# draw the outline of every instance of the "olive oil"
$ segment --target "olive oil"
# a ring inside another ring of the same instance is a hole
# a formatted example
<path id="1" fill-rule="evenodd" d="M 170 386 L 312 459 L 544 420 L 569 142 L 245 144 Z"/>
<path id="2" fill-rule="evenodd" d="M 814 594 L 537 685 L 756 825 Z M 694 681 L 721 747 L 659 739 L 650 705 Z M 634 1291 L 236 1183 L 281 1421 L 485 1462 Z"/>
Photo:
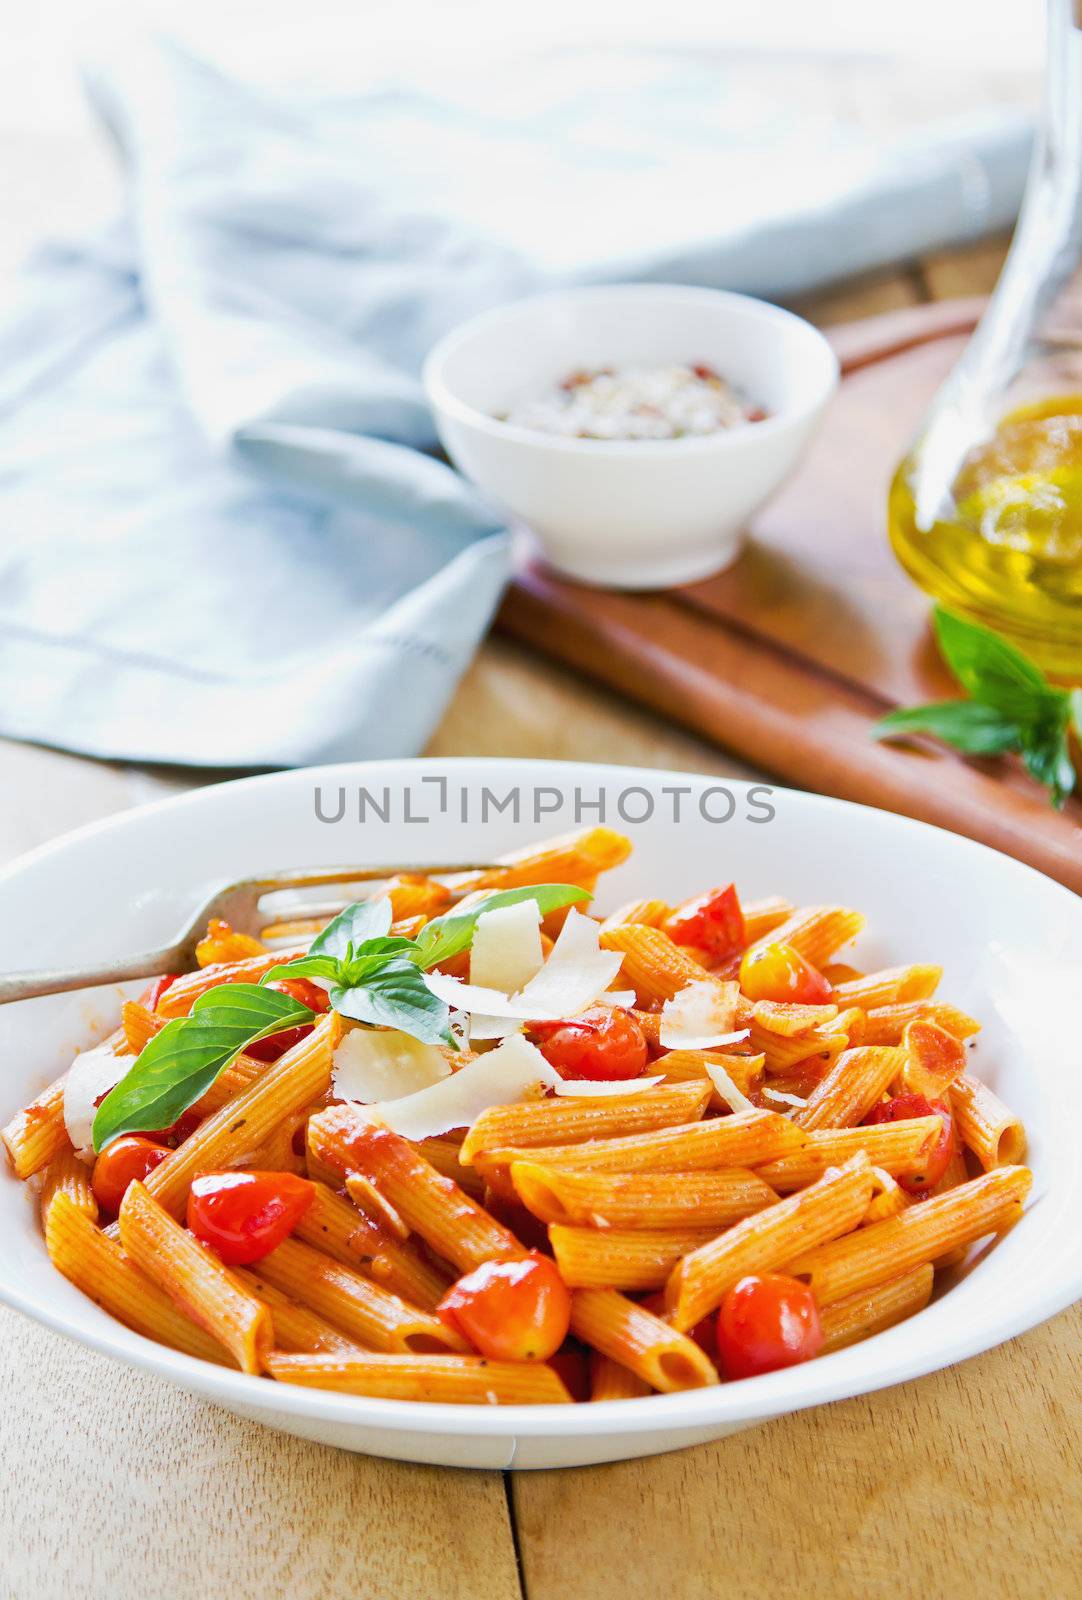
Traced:
<path id="1" fill-rule="evenodd" d="M 962 461 L 949 494 L 934 516 L 918 519 L 913 489 L 920 470 L 920 441 L 900 465 L 889 490 L 888 527 L 897 558 L 919 585 L 942 602 L 1012 638 L 1048 672 L 1070 681 L 1082 682 L 1082 395 L 1057 396 L 1009 412 L 988 440 L 971 448 Z"/>

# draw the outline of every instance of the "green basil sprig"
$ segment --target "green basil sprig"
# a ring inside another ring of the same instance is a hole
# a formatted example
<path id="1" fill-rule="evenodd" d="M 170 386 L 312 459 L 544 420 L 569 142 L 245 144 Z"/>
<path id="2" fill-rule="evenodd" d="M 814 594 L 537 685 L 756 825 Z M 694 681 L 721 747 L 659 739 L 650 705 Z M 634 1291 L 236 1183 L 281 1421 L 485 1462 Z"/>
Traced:
<path id="1" fill-rule="evenodd" d="M 302 977 L 317 980 L 327 991 L 331 1007 L 343 1015 L 366 1024 L 398 1029 L 426 1042 L 458 1047 L 449 1026 L 449 1008 L 429 990 L 423 973 L 469 947 L 479 917 L 487 911 L 526 900 L 535 900 L 541 914 L 592 898 L 587 891 L 573 885 L 542 885 L 492 893 L 465 910 L 453 910 L 425 925 L 416 941 L 389 935 L 393 911 L 387 896 L 350 905 L 314 939 L 307 954 L 269 969 L 258 984 L 221 984 L 198 997 L 189 1016 L 172 1020 L 148 1042 L 130 1070 L 99 1106 L 92 1129 L 95 1151 L 123 1133 L 167 1128 L 206 1092 L 222 1070 L 250 1043 L 286 1029 L 314 1022 L 316 1013 L 290 996 L 267 986 L 277 980 Z"/>
<path id="2" fill-rule="evenodd" d="M 223 1069 L 250 1043 L 287 1029 L 314 1022 L 314 1013 L 290 995 L 251 984 L 222 984 L 204 993 L 195 1001 L 190 1016 L 169 1021 L 145 1046 L 130 1069 L 99 1105 L 93 1122 L 93 1142 L 96 1152 L 123 1133 L 168 1129 L 210 1087 Z"/>
<path id="3" fill-rule="evenodd" d="M 1049 790 L 1052 805 L 1060 810 L 1077 783 L 1069 748 L 1070 730 L 1082 737 L 1082 690 L 1054 686 L 1027 656 L 995 632 L 937 606 L 933 621 L 941 653 L 957 680 L 970 693 L 970 700 L 949 701 L 898 710 L 881 719 L 870 732 L 879 740 L 919 733 L 932 735 L 972 756 L 1019 753 L 1031 775 Z"/>

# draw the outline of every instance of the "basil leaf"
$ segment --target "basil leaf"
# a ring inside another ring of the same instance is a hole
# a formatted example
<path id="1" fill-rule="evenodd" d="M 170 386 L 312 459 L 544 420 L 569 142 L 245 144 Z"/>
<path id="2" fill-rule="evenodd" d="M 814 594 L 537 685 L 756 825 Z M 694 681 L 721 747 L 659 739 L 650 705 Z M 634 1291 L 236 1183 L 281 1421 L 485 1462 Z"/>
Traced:
<path id="1" fill-rule="evenodd" d="M 968 754 L 981 755 L 997 754 L 1020 749 L 1020 731 L 1016 722 L 994 707 L 977 700 L 943 702 L 898 710 L 882 718 L 871 729 L 872 738 L 883 739 L 921 733 L 932 735 Z"/>
<path id="2" fill-rule="evenodd" d="M 937 607 L 934 618 L 936 635 L 944 658 L 954 675 L 972 696 L 1020 722 L 1035 720 L 1050 703 L 1066 699 L 1065 692 L 1051 685 L 1037 666 L 1005 639 L 991 630 Z"/>
<path id="3" fill-rule="evenodd" d="M 349 958 L 361 943 L 387 934 L 393 918 L 390 897 L 384 896 L 354 903 L 332 920 L 311 943 L 308 956 L 325 955 L 340 960 Z"/>
<path id="4" fill-rule="evenodd" d="M 453 910 L 428 922 L 420 931 L 415 942 L 420 964 L 428 969 L 458 954 L 470 945 L 478 918 L 485 912 L 530 900 L 536 901 L 542 915 L 565 906 L 590 901 L 593 895 L 578 886 L 562 884 L 546 884 L 494 892 L 464 910 Z"/>
<path id="5" fill-rule="evenodd" d="M 358 1021 L 399 1029 L 424 1042 L 455 1044 L 449 1028 L 448 1007 L 430 991 L 416 962 L 397 955 L 385 961 L 365 975 L 363 983 L 330 989 L 330 999 L 335 1010 Z"/>
<path id="6" fill-rule="evenodd" d="M 1069 750 L 1065 717 L 1056 722 L 1036 729 L 1023 731 L 1022 754 L 1027 769 L 1034 778 L 1049 789 L 1053 807 L 1059 811 L 1075 788 L 1076 776 Z"/>
<path id="7" fill-rule="evenodd" d="M 158 1131 L 172 1125 L 211 1085 L 226 1065 L 249 1043 L 289 1028 L 313 1022 L 314 1013 L 287 994 L 250 984 L 222 984 L 196 999 L 191 1016 L 172 1020 L 147 1043 L 124 1078 L 109 1092 L 96 1111 L 93 1127 L 93 1142 L 96 1152 L 125 1132 Z"/>
<path id="8" fill-rule="evenodd" d="M 284 979 L 306 977 L 317 977 L 332 980 L 337 979 L 341 963 L 336 958 L 327 955 L 299 956 L 291 961 L 268 971 L 260 980 L 260 986 Z"/>

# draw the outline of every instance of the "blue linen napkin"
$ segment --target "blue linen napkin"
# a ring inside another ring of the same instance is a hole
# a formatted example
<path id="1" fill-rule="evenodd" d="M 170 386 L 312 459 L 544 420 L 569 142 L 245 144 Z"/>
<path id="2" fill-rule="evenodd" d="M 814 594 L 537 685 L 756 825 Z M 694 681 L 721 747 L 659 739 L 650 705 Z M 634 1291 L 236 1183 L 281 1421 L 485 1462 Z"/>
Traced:
<path id="1" fill-rule="evenodd" d="M 789 105 L 742 92 L 738 69 L 683 56 L 610 53 L 589 72 L 558 54 L 533 64 L 526 95 L 492 84 L 488 103 L 459 85 L 440 93 L 376 87 L 352 97 L 267 98 L 171 45 L 156 42 L 92 74 L 90 90 L 126 161 L 128 214 L 100 237 L 42 250 L 0 338 L 0 732 L 100 756 L 242 768 L 416 752 L 423 746 L 492 617 L 510 570 L 509 538 L 496 513 L 440 459 L 418 376 L 424 355 L 439 334 L 481 309 L 557 283 L 635 277 L 718 285 L 778 296 L 1006 224 L 1021 193 L 1029 134 L 1023 117 L 980 118 L 886 146 L 839 121 L 805 126 Z"/>

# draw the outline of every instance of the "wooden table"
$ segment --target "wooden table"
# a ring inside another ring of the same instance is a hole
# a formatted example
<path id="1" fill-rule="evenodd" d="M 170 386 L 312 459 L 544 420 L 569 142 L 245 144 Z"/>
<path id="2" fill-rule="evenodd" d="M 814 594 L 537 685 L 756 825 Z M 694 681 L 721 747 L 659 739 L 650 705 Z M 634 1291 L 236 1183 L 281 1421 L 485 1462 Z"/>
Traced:
<path id="1" fill-rule="evenodd" d="M 1057 1600 L 1077 1591 L 1082 1564 L 1082 1464 L 1077 1423 L 1082 1392 L 1082 1308 L 1077 1307 L 1002 1349 L 915 1383 L 799 1415 L 680 1454 L 599 1468 L 507 1475 L 422 1468 L 341 1453 L 266 1430 L 65 1342 L 9 1312 L 0 1311 L 0 1600 L 59 1600 L 72 1594 L 128 1600 L 276 1597 L 309 1600 L 345 1593 L 359 1600 L 657 1600 L 696 1600 L 791 1591 L 810 1600 L 917 1600 L 975 1589 L 999 1600 Z M 496 638 L 484 646 L 430 745 L 430 753 L 583 758 L 746 775 L 726 754 Z M 70 827 L 189 784 L 185 774 L 151 774 L 0 741 L 0 858 L 6 859 Z M 798 307 L 824 324 L 990 287 L 1002 256 L 1001 243 L 917 262 Z"/>

